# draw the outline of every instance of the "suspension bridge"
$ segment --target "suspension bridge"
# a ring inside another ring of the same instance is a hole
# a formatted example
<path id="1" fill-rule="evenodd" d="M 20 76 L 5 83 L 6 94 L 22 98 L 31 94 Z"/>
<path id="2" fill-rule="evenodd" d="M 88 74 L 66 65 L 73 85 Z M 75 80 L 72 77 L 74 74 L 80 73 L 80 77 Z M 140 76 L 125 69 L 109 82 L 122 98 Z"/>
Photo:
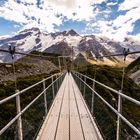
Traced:
<path id="1" fill-rule="evenodd" d="M 125 122 L 137 135 L 135 135 L 138 140 L 140 135 L 140 130 L 128 121 L 119 111 L 114 108 L 103 98 L 95 91 L 93 87 L 91 87 L 87 84 L 85 79 L 89 79 L 93 81 L 93 85 L 96 83 L 114 92 L 120 97 L 124 98 L 134 103 L 140 107 L 140 102 L 124 94 L 109 87 L 90 78 L 85 75 L 76 72 L 70 73 L 56 74 L 33 85 L 6 98 L 0 101 L 0 105 L 4 104 L 16 97 L 17 114 L 11 121 L 0 130 L 1 139 L 7 130 L 17 121 L 17 137 L 21 140 L 26 139 L 30 139 L 30 136 L 25 136 L 24 131 L 25 133 L 25 126 L 23 129 L 23 125 L 22 117 L 26 111 L 32 107 L 39 99 L 42 105 L 44 110 L 44 114 L 42 114 L 43 123 L 42 124 L 35 136 L 34 139 L 39 140 L 55 140 L 53 139 L 62 140 L 98 140 L 109 139 L 104 137 L 97 124 L 93 117 L 94 113 L 94 106 L 96 106 L 95 102 L 95 95 L 99 97 L 118 117 L 116 133 L 116 138 L 110 138 L 113 139 L 119 139 L 120 130 L 119 129 L 119 119 Z M 20 98 L 25 91 L 26 92 L 32 88 L 35 88 L 38 84 L 43 84 L 43 91 L 23 109 L 21 111 Z M 86 85 L 91 91 L 92 96 L 91 103 L 91 109 L 90 111 L 84 99 L 86 92 Z M 49 88 L 51 88 L 53 97 L 53 102 L 50 109 L 48 111 L 47 102 L 47 98 L 46 98 Z M 47 87 L 45 86 L 46 81 L 51 78 L 53 82 Z M 78 89 L 83 87 L 83 93 Z M 120 102 L 118 99 L 118 106 L 120 106 Z M 57 76 L 55 80 L 52 79 Z M 56 91 L 58 91 L 56 95 Z"/>
<path id="2" fill-rule="evenodd" d="M 16 110 L 16 114 L 14 117 L 10 117 L 9 121 L 0 124 L 0 140 L 16 140 L 14 139 L 23 140 L 29 140 L 33 139 L 40 140 L 122 140 L 127 139 L 140 140 L 140 129 L 129 121 L 122 113 L 122 104 L 123 100 L 127 100 L 132 103 L 136 106 L 140 107 L 140 101 L 133 98 L 124 94 L 123 94 L 121 90 L 118 91 L 98 81 L 96 81 L 95 77 L 91 78 L 81 73 L 74 71 L 69 72 L 63 71 L 64 72 L 54 74 L 20 91 L 18 89 L 15 94 L 0 100 L 0 106 L 1 108 L 10 102 L 15 102 Z M 117 103 L 117 108 L 111 104 L 97 92 L 95 88 L 95 84 L 101 86 L 104 90 L 108 90 L 115 94 L 118 98 Z M 21 102 L 21 98 L 25 98 L 25 96 L 30 90 L 39 88 L 43 90 L 33 99 L 27 104 L 23 106 Z M 109 112 L 114 114 L 115 117 L 111 116 L 113 119 L 113 125 L 105 126 L 109 121 L 103 113 L 104 113 L 102 109 L 98 109 L 101 105 L 101 101 L 103 105 L 102 108 L 106 107 Z M 100 120 L 100 125 L 104 125 L 106 129 L 102 130 L 97 120 Z M 121 128 L 122 124 L 124 124 L 125 128 Z M 110 126 L 110 130 L 107 130 Z"/>

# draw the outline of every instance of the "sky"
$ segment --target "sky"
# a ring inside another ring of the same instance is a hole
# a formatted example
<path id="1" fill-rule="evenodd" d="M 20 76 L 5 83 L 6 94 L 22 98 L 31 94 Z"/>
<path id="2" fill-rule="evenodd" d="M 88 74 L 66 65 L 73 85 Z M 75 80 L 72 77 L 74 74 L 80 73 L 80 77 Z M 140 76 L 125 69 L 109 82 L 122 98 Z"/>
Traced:
<path id="1" fill-rule="evenodd" d="M 125 37 L 129 36 L 140 40 L 140 0 L 0 0 L 0 36 L 14 35 L 20 31 L 29 28 L 36 27 L 40 28 L 41 31 L 49 33 L 51 32 L 55 32 L 73 29 L 78 33 L 82 35 L 91 34 L 109 37 L 109 38 L 122 41 Z"/>

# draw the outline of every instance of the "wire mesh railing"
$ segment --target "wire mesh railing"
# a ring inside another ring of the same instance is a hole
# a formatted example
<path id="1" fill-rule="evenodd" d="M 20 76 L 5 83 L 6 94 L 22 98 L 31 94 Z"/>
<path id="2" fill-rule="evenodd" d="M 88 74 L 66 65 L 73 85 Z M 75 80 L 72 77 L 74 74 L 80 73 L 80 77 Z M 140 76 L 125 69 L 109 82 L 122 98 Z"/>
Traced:
<path id="1" fill-rule="evenodd" d="M 139 122 L 135 122 L 135 120 L 133 120 L 133 115 L 130 113 L 131 114 L 129 118 L 126 118 L 124 106 L 126 105 L 126 102 L 130 104 L 131 103 L 133 108 L 134 107 L 140 110 L 140 101 L 139 101 L 124 94 L 119 91 L 113 89 L 87 76 L 77 72 L 73 72 L 73 75 L 75 80 L 78 85 L 89 108 L 98 127 L 99 128 L 104 139 L 109 140 L 132 140 L 136 140 L 140 139 L 140 135 Z M 118 97 L 117 101 L 115 100 L 105 100 L 105 97 L 102 97 L 100 93 L 99 94 L 95 88 L 95 84 L 103 88 L 104 89 L 99 91 L 101 92 L 105 92 L 103 91 L 108 90 L 113 93 L 117 95 Z M 122 110 L 120 112 L 120 106 Z M 140 117 L 140 116 L 137 116 L 137 118 Z M 119 121 L 120 118 L 121 121 Z"/>
<path id="2" fill-rule="evenodd" d="M 18 139 L 21 140 L 25 139 L 28 140 L 35 139 L 44 120 L 52 103 L 54 98 L 57 93 L 65 75 L 66 74 L 62 74 L 58 73 L 51 76 L 27 88 L 20 91 L 18 91 L 14 94 L 8 97 L 1 100 L 0 101 L 0 111 L 1 109 L 0 116 L 0 140 L 14 140 Z"/>

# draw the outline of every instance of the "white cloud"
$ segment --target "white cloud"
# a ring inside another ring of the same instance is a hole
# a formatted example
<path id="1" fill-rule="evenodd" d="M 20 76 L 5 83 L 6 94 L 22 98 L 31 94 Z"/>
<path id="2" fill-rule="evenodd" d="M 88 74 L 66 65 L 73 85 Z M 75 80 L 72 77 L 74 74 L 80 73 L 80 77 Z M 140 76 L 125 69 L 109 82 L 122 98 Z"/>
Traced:
<path id="1" fill-rule="evenodd" d="M 10 35 L 2 35 L 1 37 L 0 35 L 0 39 L 2 39 L 10 37 Z"/>
<path id="2" fill-rule="evenodd" d="M 19 28 L 20 26 L 21 25 L 16 25 L 15 23 L 14 28 Z"/>
<path id="3" fill-rule="evenodd" d="M 20 5 L 15 2 L 11 0 L 10 0 L 4 5 L 6 6 L 0 7 L 0 17 L 4 17 L 5 19 L 17 22 L 27 23 L 27 21 L 23 14 L 23 9 L 22 5 Z"/>
<path id="4" fill-rule="evenodd" d="M 140 19 L 140 0 L 135 0 L 137 1 L 131 0 L 126 0 L 121 4 L 120 5 L 119 10 L 129 10 L 123 15 L 121 15 L 116 18 L 116 19 L 108 21 L 105 18 L 101 20 L 102 19 L 96 20 L 96 23 L 98 24 L 93 23 L 87 24 L 87 28 L 88 30 L 92 29 L 94 33 L 94 31 L 93 27 L 98 28 L 101 33 L 100 34 L 104 36 L 106 36 L 113 39 L 122 41 L 128 34 L 129 33 L 133 32 L 134 27 L 134 23 L 138 20 Z M 107 4 L 110 5 L 110 4 L 111 3 Z M 112 2 L 111 5 L 113 4 Z M 137 36 L 139 36 L 138 34 Z"/>
<path id="5" fill-rule="evenodd" d="M 135 22 L 136 20 L 140 19 L 140 7 L 134 9 L 132 9 L 128 11 L 125 15 L 118 16 L 113 22 L 114 26 L 116 27 L 120 27 L 124 24 L 128 22 L 131 24 Z"/>
<path id="6" fill-rule="evenodd" d="M 106 4 L 108 5 L 106 6 L 113 6 L 119 3 L 115 2 L 111 2 Z"/>
<path id="7" fill-rule="evenodd" d="M 54 24 L 58 25 L 59 26 L 62 22 L 61 18 L 56 16 L 52 9 L 48 9 L 48 10 L 38 8 L 36 4 L 36 0 L 32 0 L 28 1 L 26 0 L 22 0 L 20 4 L 12 0 L 8 0 L 3 7 L 0 7 L 0 17 L 2 17 L 8 20 L 14 21 L 21 24 L 22 26 L 23 24 L 25 29 L 27 27 L 29 28 L 34 26 L 36 27 L 40 27 L 40 28 L 48 31 L 49 32 L 54 32 Z"/>
<path id="8" fill-rule="evenodd" d="M 33 5 L 37 4 L 37 0 L 14 0 L 12 1 L 16 1 L 14 2 L 18 1 L 18 3 L 19 3 L 22 4 L 20 3 L 28 5 Z"/>
<path id="9" fill-rule="evenodd" d="M 68 19 L 74 20 L 78 20 L 80 21 L 84 20 L 88 21 L 93 17 L 96 15 L 93 13 L 93 8 L 92 4 L 94 4 L 91 0 L 87 0 L 85 3 L 85 0 L 67 0 L 63 2 L 61 1 L 58 5 L 58 0 L 48 0 L 50 1 L 45 1 L 44 3 L 44 7 L 48 7 L 48 5 L 52 8 L 54 13 L 57 14 L 62 15 Z"/>
<path id="10" fill-rule="evenodd" d="M 93 10 L 93 5 L 104 1 L 106 0 L 94 0 L 96 1 L 90 0 L 44 0 L 40 0 L 40 4 L 38 8 L 37 4 L 37 0 L 20 0 L 20 2 L 18 2 L 15 0 L 7 0 L 4 5 L 0 7 L 0 17 L 2 17 L 8 20 L 14 21 L 24 26 L 24 28 L 29 28 L 33 26 L 41 28 L 43 31 L 43 29 L 49 32 L 54 32 L 55 30 L 55 25 L 60 26 L 66 18 L 68 20 L 85 21 L 89 21 L 96 16 L 97 13 L 94 13 Z"/>
<path id="11" fill-rule="evenodd" d="M 131 36 L 133 35 L 129 35 L 128 37 L 133 38 L 134 41 L 136 41 L 140 42 L 140 33 L 136 35 Z"/>
<path id="12" fill-rule="evenodd" d="M 124 2 L 119 5 L 119 11 L 126 10 L 128 10 L 125 15 L 121 15 L 112 21 L 108 21 L 105 19 L 108 19 L 108 15 L 112 12 L 110 6 L 116 5 L 119 2 L 113 2 L 107 3 L 108 8 L 106 10 L 102 11 L 96 7 L 96 4 L 101 4 L 102 2 L 106 2 L 106 0 L 40 0 L 40 4 L 38 8 L 37 4 L 37 0 L 20 0 L 20 3 L 17 3 L 16 0 L 7 0 L 4 5 L 3 4 L 0 8 L 0 17 L 2 17 L 8 20 L 14 21 L 21 25 L 24 28 L 39 27 L 42 31 L 52 32 L 59 31 L 54 27 L 57 26 L 63 25 L 64 21 L 70 20 L 81 21 L 87 22 L 87 27 L 82 31 L 83 33 L 89 30 L 91 30 L 94 34 L 94 27 L 96 30 L 96 28 L 100 31 L 102 35 L 121 40 L 129 33 L 127 32 L 132 32 L 134 27 L 133 23 L 135 23 L 139 18 L 140 20 L 140 0 L 124 0 Z M 100 14 L 105 15 L 103 16 L 105 17 L 97 19 L 99 13 Z"/>
<path id="13" fill-rule="evenodd" d="M 136 7 L 140 7 L 140 0 L 124 0 L 124 1 L 121 5 L 120 3 L 119 10 L 129 10 Z"/>
<path id="14" fill-rule="evenodd" d="M 121 15 L 116 18 L 113 22 L 113 26 L 111 26 L 115 28 L 118 29 L 114 31 L 114 33 L 117 37 L 121 38 L 125 38 L 123 37 L 127 36 L 128 32 L 132 32 L 134 27 L 134 23 L 138 20 L 140 19 L 140 0 L 133 1 L 131 0 L 126 0 L 120 5 L 119 10 L 130 10 L 128 11 L 127 11 L 125 15 Z"/>

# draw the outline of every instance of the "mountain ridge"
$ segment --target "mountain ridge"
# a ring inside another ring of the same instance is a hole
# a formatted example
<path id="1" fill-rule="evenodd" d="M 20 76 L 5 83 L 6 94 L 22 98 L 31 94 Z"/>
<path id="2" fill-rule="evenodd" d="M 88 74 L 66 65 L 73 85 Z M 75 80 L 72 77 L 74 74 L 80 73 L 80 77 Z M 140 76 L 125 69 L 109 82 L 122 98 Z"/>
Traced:
<path id="1" fill-rule="evenodd" d="M 42 32 L 37 28 L 32 28 L 30 29 L 26 29 L 22 31 L 21 31 L 16 35 L 15 36 L 2 39 L 0 39 L 0 49 L 8 49 L 8 44 L 12 44 L 11 45 L 16 47 L 16 50 L 20 52 L 29 53 L 33 51 L 38 51 L 42 52 L 44 51 L 48 53 L 60 53 L 60 55 L 69 55 L 69 56 L 73 54 L 75 57 L 80 53 L 85 53 L 85 56 L 90 53 L 96 57 L 98 56 L 107 55 L 118 53 L 122 53 L 124 48 L 129 48 L 130 50 L 131 51 L 140 50 L 140 44 L 133 42 L 127 38 L 124 42 L 120 42 L 114 41 L 106 37 L 98 37 L 94 35 L 88 35 L 82 36 L 77 33 L 72 29 L 68 31 L 59 32 L 53 33 L 46 33 Z M 7 55 L 9 54 L 0 53 L 0 60 L 3 62 L 9 62 L 11 61 L 10 56 Z M 116 57 L 113 57 L 113 59 L 107 58 L 108 60 L 112 62 L 112 59 L 117 64 Z M 129 58 L 133 60 L 134 60 L 136 56 L 137 55 L 131 55 L 133 56 Z M 17 55 L 15 58 L 16 60 L 20 58 L 22 56 Z"/>

